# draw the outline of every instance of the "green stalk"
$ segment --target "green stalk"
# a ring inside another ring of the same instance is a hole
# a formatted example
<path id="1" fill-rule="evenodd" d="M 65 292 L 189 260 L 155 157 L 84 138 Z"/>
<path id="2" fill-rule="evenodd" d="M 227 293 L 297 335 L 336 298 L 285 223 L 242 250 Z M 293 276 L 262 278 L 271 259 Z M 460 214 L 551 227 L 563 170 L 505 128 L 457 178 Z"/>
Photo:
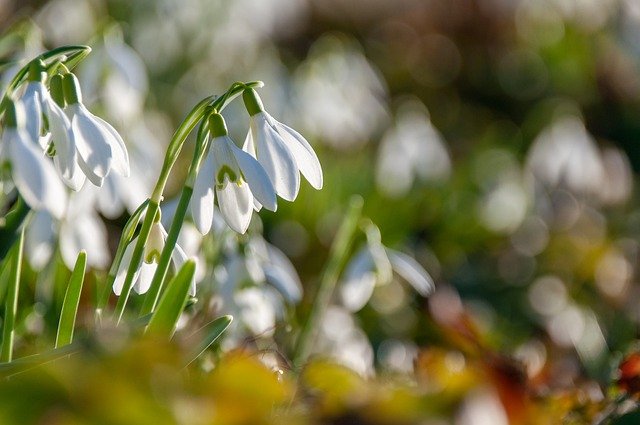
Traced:
<path id="1" fill-rule="evenodd" d="M 83 285 L 85 271 L 86 267 L 87 255 L 85 251 L 81 251 L 78 256 L 72 273 L 69 280 L 60 316 L 58 329 L 56 339 L 55 348 L 70 344 L 72 342 L 77 312 Z"/>
<path id="2" fill-rule="evenodd" d="M 360 196 L 353 196 L 351 200 L 345 217 L 341 224 L 330 250 L 329 257 L 322 274 L 320 285 L 309 315 L 299 335 L 294 355 L 294 366 L 299 367 L 305 363 L 311 351 L 318 327 L 329 304 L 341 271 L 347 259 L 361 215 L 363 201 Z"/>
<path id="3" fill-rule="evenodd" d="M 15 90 L 24 82 L 24 79 L 27 75 L 31 62 L 41 60 L 47 62 L 47 70 L 59 63 L 63 64 L 70 70 L 72 69 L 90 53 L 92 49 L 88 46 L 76 45 L 74 46 L 63 46 L 44 53 L 38 56 L 19 70 L 9 84 L 4 95 L 2 102 L 0 102 L 0 113 L 3 109 L 5 104 L 5 100 L 10 98 Z"/>
<path id="4" fill-rule="evenodd" d="M 12 261 L 13 261 L 5 302 L 5 314 L 3 326 L 3 332 L 2 345 L 0 349 L 0 362 L 10 362 L 12 359 L 13 345 L 15 329 L 14 330 L 17 310 L 19 287 L 21 272 L 22 255 L 24 246 L 24 226 L 20 232 L 20 236 L 13 252 Z"/>
<path id="5" fill-rule="evenodd" d="M 5 216 L 3 225 L 0 228 L 0 262 L 4 259 L 18 237 L 19 235 L 19 227 L 23 222 L 30 210 L 28 206 L 20 196 L 19 196 L 13 209 Z"/>

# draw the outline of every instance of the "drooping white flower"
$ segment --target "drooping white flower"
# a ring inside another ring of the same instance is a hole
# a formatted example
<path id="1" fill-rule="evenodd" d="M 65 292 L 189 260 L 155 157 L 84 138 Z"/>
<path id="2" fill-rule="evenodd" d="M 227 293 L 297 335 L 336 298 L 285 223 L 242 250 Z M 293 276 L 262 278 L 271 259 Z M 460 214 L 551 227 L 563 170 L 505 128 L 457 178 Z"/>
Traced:
<path id="1" fill-rule="evenodd" d="M 25 125 L 27 131 L 33 140 L 37 140 L 43 149 L 48 152 L 50 142 L 55 148 L 54 163 L 64 182 L 74 190 L 78 190 L 84 182 L 84 178 L 77 165 L 77 158 L 76 149 L 70 122 L 62 109 L 46 88 L 44 82 L 46 75 L 42 63 L 32 62 L 29 71 L 29 76 L 23 92 L 20 98 L 23 102 L 27 119 Z M 61 76 L 57 75 L 50 80 L 51 89 L 57 96 L 57 101 L 63 104 Z M 43 135 L 45 128 L 45 121 L 44 116 L 48 124 L 47 133 Z"/>
<path id="2" fill-rule="evenodd" d="M 245 141 L 243 149 L 253 155 L 263 167 L 269 176 L 278 196 L 292 202 L 297 196 L 300 185 L 300 172 L 315 189 L 321 189 L 323 185 L 323 176 L 321 166 L 313 149 L 303 136 L 293 129 L 277 121 L 265 111 L 257 94 L 254 89 L 246 89 L 243 93 L 244 102 L 250 117 L 250 130 Z"/>
<path id="3" fill-rule="evenodd" d="M 62 218 L 65 212 L 67 195 L 62 183 L 56 174 L 53 164 L 47 159 L 42 151 L 24 128 L 25 118 L 23 104 L 19 101 L 14 103 L 10 102 L 5 111 L 5 126 L 1 142 L 3 160 L 8 160 L 11 164 L 11 171 L 14 184 L 29 207 L 35 210 L 45 209 L 57 218 Z"/>
<path id="4" fill-rule="evenodd" d="M 151 228 L 149 238 L 143 252 L 143 259 L 135 272 L 133 280 L 134 285 L 133 288 L 138 294 L 144 294 L 149 290 L 153 277 L 158 266 L 158 262 L 168 234 L 160 222 L 155 222 Z M 130 265 L 137 239 L 137 236 L 129 244 L 125 250 L 113 286 L 114 293 L 119 296 L 122 290 L 127 272 Z M 176 270 L 179 270 L 188 259 L 184 251 L 180 246 L 176 244 L 171 257 L 172 262 Z M 196 283 L 195 278 L 192 278 L 189 291 L 189 295 L 194 296 L 196 292 Z"/>
<path id="5" fill-rule="evenodd" d="M 108 266 L 110 257 L 108 243 L 108 234 L 105 225 L 92 206 L 94 202 L 94 193 L 85 189 L 70 195 L 66 213 L 63 219 L 59 221 L 55 219 L 46 211 L 37 211 L 27 226 L 25 236 L 25 251 L 27 259 L 34 270 L 40 270 L 49 263 L 56 247 L 56 240 L 58 241 L 61 257 L 67 268 L 72 269 L 80 251 L 84 250 L 87 254 L 87 264 L 91 267 L 103 269 Z"/>
<path id="6" fill-rule="evenodd" d="M 255 158 L 236 146 L 229 136 L 222 115 L 214 114 L 209 117 L 210 129 L 212 137 L 209 151 L 203 162 L 195 182 L 191 207 L 194 222 L 201 233 L 206 234 L 210 229 L 213 221 L 214 203 L 214 186 L 219 208 L 228 225 L 237 232 L 245 233 L 250 222 L 253 210 L 254 198 L 268 209 L 274 212 L 277 207 L 275 190 L 266 172 Z"/>
<path id="7" fill-rule="evenodd" d="M 371 297 L 376 286 L 388 283 L 391 279 L 391 270 L 385 269 L 390 268 L 405 280 L 422 296 L 427 296 L 432 292 L 435 286 L 432 278 L 417 261 L 408 255 L 382 246 L 373 246 L 369 244 L 357 253 L 347 266 L 343 280 L 339 288 L 340 297 L 343 305 L 349 310 L 356 312 L 363 308 Z"/>
<path id="8" fill-rule="evenodd" d="M 66 103 L 64 110 L 70 120 L 78 154 L 78 164 L 89 180 L 97 186 L 102 186 L 103 181 L 112 169 L 125 177 L 129 175 L 129 162 L 128 153 L 123 140 L 117 131 L 107 122 L 91 113 L 82 103 L 82 96 L 77 78 L 72 74 L 66 74 L 63 79 L 64 96 Z"/>

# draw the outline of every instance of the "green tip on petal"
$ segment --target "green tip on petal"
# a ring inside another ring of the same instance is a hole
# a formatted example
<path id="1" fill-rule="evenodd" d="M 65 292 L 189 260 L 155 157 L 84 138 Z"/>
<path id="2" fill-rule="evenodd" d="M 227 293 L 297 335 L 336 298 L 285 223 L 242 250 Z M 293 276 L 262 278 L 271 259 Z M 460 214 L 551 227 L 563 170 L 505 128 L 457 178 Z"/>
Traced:
<path id="1" fill-rule="evenodd" d="M 28 76 L 28 81 L 33 82 L 44 82 L 46 78 L 46 64 L 40 59 L 32 61 L 29 65 Z"/>
<path id="2" fill-rule="evenodd" d="M 213 138 L 217 137 L 226 136 L 228 132 L 225 121 L 221 114 L 217 113 L 209 115 L 209 129 Z"/>
<path id="3" fill-rule="evenodd" d="M 52 76 L 49 82 L 49 90 L 52 98 L 60 107 L 64 107 L 65 103 L 63 87 L 63 79 L 62 75 L 57 74 Z"/>
<path id="4" fill-rule="evenodd" d="M 78 80 L 74 74 L 70 73 L 64 75 L 63 80 L 63 88 L 64 98 L 67 104 L 71 105 L 82 102 L 80 86 Z"/>
<path id="5" fill-rule="evenodd" d="M 248 88 L 244 90 L 242 95 L 245 106 L 250 116 L 253 116 L 259 113 L 265 111 L 261 100 L 256 91 L 252 88 Z"/>

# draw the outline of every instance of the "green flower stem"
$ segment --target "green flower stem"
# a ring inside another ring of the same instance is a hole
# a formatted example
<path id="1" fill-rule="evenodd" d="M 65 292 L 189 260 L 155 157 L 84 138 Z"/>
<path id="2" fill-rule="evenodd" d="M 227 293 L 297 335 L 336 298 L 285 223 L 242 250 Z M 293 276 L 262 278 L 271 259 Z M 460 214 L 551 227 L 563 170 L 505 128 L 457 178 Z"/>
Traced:
<path id="1" fill-rule="evenodd" d="M 0 227 L 0 262 L 4 259 L 18 237 L 19 235 L 19 227 L 23 222 L 30 210 L 30 209 L 21 197 L 18 197 L 16 204 L 12 210 L 4 217 L 4 223 Z"/>
<path id="2" fill-rule="evenodd" d="M 345 264 L 360 220 L 363 203 L 363 199 L 359 196 L 353 196 L 350 202 L 348 210 L 331 247 L 328 260 L 323 271 L 319 288 L 309 315 L 298 337 L 294 355 L 294 367 L 300 367 L 305 363 L 311 351 L 318 327 L 329 304 L 341 271 Z"/>
<path id="3" fill-rule="evenodd" d="M 5 100 L 10 98 L 15 90 L 22 84 L 27 76 L 31 63 L 35 61 L 42 60 L 47 64 L 47 71 L 54 71 L 57 66 L 62 64 L 71 70 L 91 52 L 90 46 L 75 45 L 73 46 L 64 46 L 48 51 L 38 56 L 19 70 L 9 84 L 7 88 L 0 106 L 0 110 L 4 110 Z"/>
<path id="4" fill-rule="evenodd" d="M 141 312 L 142 316 L 153 312 L 157 304 L 170 265 L 171 257 L 177 241 L 192 194 L 195 180 L 201 162 L 207 150 L 207 144 L 208 120 L 204 119 L 198 133 L 197 142 L 194 154 L 175 214 L 170 227 L 160 259 L 152 280 L 150 288 L 145 297 Z M 201 111 L 199 116 L 190 127 L 189 132 L 194 128 L 196 122 L 204 118 L 211 112 L 221 112 L 231 101 L 242 93 L 247 88 L 262 87 L 263 83 L 259 81 L 244 83 L 235 83 L 221 96 L 212 100 L 209 104 L 201 108 L 202 101 L 194 110 Z M 172 148 L 170 143 L 166 158 L 177 157 L 180 148 Z M 162 190 L 153 192 L 161 199 Z"/>
<path id="5" fill-rule="evenodd" d="M 2 345 L 0 349 L 0 362 L 10 362 L 12 359 L 13 345 L 15 329 L 15 320 L 17 312 L 18 297 L 21 272 L 22 257 L 24 245 L 24 227 L 22 227 L 18 241 L 14 249 L 11 259 L 13 263 L 11 266 L 10 277 L 7 289 L 5 304 L 5 314 L 3 326 L 2 341 Z"/>

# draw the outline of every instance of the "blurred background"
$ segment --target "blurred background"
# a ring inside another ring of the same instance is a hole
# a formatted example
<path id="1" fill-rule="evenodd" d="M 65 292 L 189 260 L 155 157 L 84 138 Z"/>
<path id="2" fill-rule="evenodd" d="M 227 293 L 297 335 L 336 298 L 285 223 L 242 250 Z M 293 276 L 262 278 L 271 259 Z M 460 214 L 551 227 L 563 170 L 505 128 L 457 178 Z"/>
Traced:
<path id="1" fill-rule="evenodd" d="M 529 378 L 539 378 L 547 385 L 572 386 L 587 379 L 609 383 L 613 366 L 634 345 L 640 313 L 637 265 L 640 222 L 635 183 L 640 157 L 640 0 L 238 0 L 234 1 L 174 0 L 85 0 L 21 1 L 0 0 L 0 55 L 4 63 L 32 57 L 43 50 L 65 44 L 89 44 L 95 51 L 78 70 L 85 99 L 123 134 L 132 152 L 132 192 L 121 202 L 130 211 L 149 194 L 171 133 L 193 104 L 209 94 L 223 92 L 234 80 L 264 80 L 261 96 L 269 113 L 303 133 L 318 153 L 325 175 L 325 189 L 316 192 L 304 181 L 297 203 L 280 202 L 278 213 L 260 212 L 265 238 L 288 256 L 300 275 L 306 293 L 297 316 L 308 310 L 332 239 L 352 193 L 364 197 L 364 214 L 378 226 L 383 244 L 412 255 L 436 281 L 436 292 L 424 299 L 397 277 L 377 286 L 366 307 L 337 302 L 327 321 L 350 330 L 351 350 L 344 361 L 363 373 L 375 366 L 391 371 L 410 371 L 419 347 L 472 345 L 522 360 Z M 242 104 L 234 104 L 227 112 L 231 135 L 241 144 L 248 128 Z M 124 210 L 99 210 L 113 248 Z M 186 154 L 169 187 L 168 198 L 179 191 L 190 156 Z M 110 257 L 107 251 L 93 266 L 106 268 Z"/>

